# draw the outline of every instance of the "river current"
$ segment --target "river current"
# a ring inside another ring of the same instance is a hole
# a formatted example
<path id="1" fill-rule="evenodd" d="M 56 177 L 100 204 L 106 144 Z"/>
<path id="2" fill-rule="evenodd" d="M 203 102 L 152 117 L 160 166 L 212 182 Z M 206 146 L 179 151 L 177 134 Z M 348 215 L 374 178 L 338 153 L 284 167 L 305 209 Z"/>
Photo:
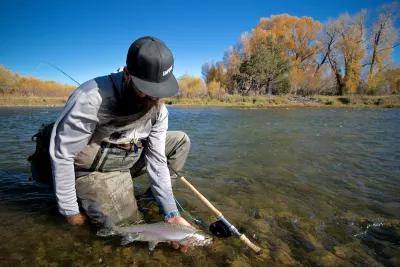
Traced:
<path id="1" fill-rule="evenodd" d="M 0 108 L 0 240 L 0 266 L 27 265 L 81 266 L 85 265 L 110 266 L 263 266 L 271 265 L 294 266 L 318 265 L 323 266 L 400 266 L 400 109 L 339 109 L 287 108 L 254 110 L 214 108 L 187 108 L 169 107 L 170 130 L 184 130 L 191 137 L 192 149 L 183 173 L 229 220 L 265 250 L 261 256 L 256 256 L 236 238 L 216 239 L 210 247 L 193 249 L 185 255 L 165 245 L 158 246 L 150 255 L 145 243 L 119 246 L 119 240 L 96 237 L 94 227 L 88 224 L 81 227 L 69 226 L 57 212 L 56 204 L 50 188 L 29 180 L 30 172 L 27 157 L 33 153 L 35 145 L 31 138 L 41 124 L 54 121 L 61 112 L 61 108 Z M 175 195 L 186 211 L 184 215 L 198 218 L 209 224 L 215 220 L 210 212 L 180 183 L 174 185 Z M 135 187 L 138 192 L 148 187 L 146 178 L 135 181 Z"/>

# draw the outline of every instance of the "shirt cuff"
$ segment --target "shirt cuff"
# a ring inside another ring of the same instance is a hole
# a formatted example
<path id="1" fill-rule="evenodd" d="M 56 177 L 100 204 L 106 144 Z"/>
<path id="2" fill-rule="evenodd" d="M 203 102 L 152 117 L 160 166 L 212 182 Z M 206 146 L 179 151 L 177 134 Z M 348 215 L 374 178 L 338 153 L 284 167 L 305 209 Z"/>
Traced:
<path id="1" fill-rule="evenodd" d="M 166 221 L 170 219 L 175 217 L 180 216 L 180 214 L 178 210 L 173 210 L 171 211 L 166 213 L 164 218 L 165 220 Z"/>
<path id="2" fill-rule="evenodd" d="M 59 204 L 58 209 L 60 214 L 64 216 L 70 216 L 75 215 L 80 213 L 79 207 L 77 202 L 73 204 L 69 206 L 71 207 L 66 207 L 65 205 L 61 206 Z"/>

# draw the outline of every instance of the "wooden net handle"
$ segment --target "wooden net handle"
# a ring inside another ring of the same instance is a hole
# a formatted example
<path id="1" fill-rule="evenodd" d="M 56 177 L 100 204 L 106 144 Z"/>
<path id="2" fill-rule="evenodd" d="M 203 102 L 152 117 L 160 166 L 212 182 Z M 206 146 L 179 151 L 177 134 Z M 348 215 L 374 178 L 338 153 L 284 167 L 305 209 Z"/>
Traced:
<path id="1" fill-rule="evenodd" d="M 179 179 L 195 194 L 211 211 L 212 211 L 217 218 L 223 214 L 211 204 L 195 187 L 182 176 L 181 175 Z"/>

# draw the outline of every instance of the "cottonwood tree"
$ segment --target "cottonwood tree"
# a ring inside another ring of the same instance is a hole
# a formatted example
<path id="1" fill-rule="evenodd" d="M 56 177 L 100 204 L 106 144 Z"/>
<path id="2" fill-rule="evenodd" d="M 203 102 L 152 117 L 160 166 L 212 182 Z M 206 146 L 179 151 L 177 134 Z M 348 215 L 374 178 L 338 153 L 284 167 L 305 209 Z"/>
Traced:
<path id="1" fill-rule="evenodd" d="M 206 83 L 207 84 L 211 82 L 211 81 L 215 81 L 220 83 L 223 84 L 225 79 L 225 67 L 223 63 L 221 62 L 213 63 L 209 62 L 202 65 L 202 74 L 203 78 Z"/>
<path id="2" fill-rule="evenodd" d="M 223 86 L 226 88 L 227 93 L 231 94 L 235 94 L 238 93 L 238 87 L 237 80 L 234 78 L 237 77 L 240 73 L 240 67 L 244 58 L 237 47 L 230 47 L 225 53 L 223 58 L 224 66 L 226 66 L 225 78 Z"/>
<path id="3" fill-rule="evenodd" d="M 377 19 L 373 24 L 368 37 L 368 45 L 369 51 L 366 65 L 368 68 L 367 84 L 370 89 L 375 91 L 380 79 L 386 75 L 377 75 L 384 70 L 391 58 L 392 53 L 395 46 L 399 45 L 398 40 L 398 29 L 394 26 L 400 12 L 399 5 L 398 3 L 390 3 L 382 6 Z"/>
<path id="4" fill-rule="evenodd" d="M 309 64 L 314 62 L 314 57 L 319 48 L 318 44 L 315 40 L 317 35 L 321 28 L 321 24 L 310 17 L 301 17 L 291 16 L 287 14 L 283 14 L 279 15 L 276 15 L 269 18 L 262 18 L 253 31 L 252 38 L 250 44 L 259 42 L 257 40 L 269 38 L 269 36 L 273 36 L 278 43 L 282 46 L 288 59 L 294 64 L 299 66 L 303 64 Z"/>
<path id="5" fill-rule="evenodd" d="M 10 93 L 16 86 L 16 75 L 2 65 L 0 65 L 0 93 Z"/>
<path id="6" fill-rule="evenodd" d="M 179 87 L 181 90 L 181 96 L 184 97 L 196 97 L 201 96 L 207 94 L 207 90 L 203 80 L 199 77 L 196 77 L 185 74 L 178 79 Z"/>
<path id="7" fill-rule="evenodd" d="M 221 83 L 217 81 L 211 81 L 211 82 L 207 84 L 207 90 L 208 96 L 212 97 L 210 98 L 222 99 L 225 95 L 225 89 L 222 85 L 221 87 Z"/>
<path id="8" fill-rule="evenodd" d="M 239 74 L 235 76 L 239 87 L 240 93 L 244 95 L 255 94 L 253 95 L 266 94 L 271 95 L 273 94 L 284 93 L 288 91 L 289 83 L 288 75 L 290 69 L 288 60 L 283 57 L 283 52 L 281 46 L 276 42 L 272 36 L 267 39 L 262 39 L 252 45 L 253 52 L 244 59 L 239 69 Z"/>
<path id="9" fill-rule="evenodd" d="M 315 80 L 320 80 L 314 73 L 316 62 L 316 55 L 319 48 L 319 44 L 316 37 L 321 28 L 321 24 L 310 17 L 301 17 L 291 16 L 287 14 L 281 14 L 262 19 L 252 31 L 251 36 L 244 45 L 246 49 L 247 54 L 252 54 L 254 51 L 254 46 L 261 40 L 267 39 L 271 36 L 282 46 L 283 56 L 290 62 L 290 70 L 289 77 L 291 88 L 290 92 L 295 93 L 309 91 L 313 86 Z"/>
<path id="10" fill-rule="evenodd" d="M 365 36 L 365 23 L 366 11 L 362 11 L 354 16 L 347 14 L 342 14 L 335 20 L 328 22 L 324 27 L 323 33 L 320 37 L 320 42 L 322 45 L 322 60 L 317 66 L 316 72 L 327 61 L 330 66 L 336 81 L 337 91 L 339 95 L 356 93 L 360 82 L 362 62 L 365 52 L 364 42 Z"/>
<path id="11" fill-rule="evenodd" d="M 376 74 L 377 76 L 376 81 L 377 79 L 376 87 L 380 89 L 380 93 L 387 94 L 400 94 L 400 68 L 388 68 L 382 71 L 381 71 Z"/>

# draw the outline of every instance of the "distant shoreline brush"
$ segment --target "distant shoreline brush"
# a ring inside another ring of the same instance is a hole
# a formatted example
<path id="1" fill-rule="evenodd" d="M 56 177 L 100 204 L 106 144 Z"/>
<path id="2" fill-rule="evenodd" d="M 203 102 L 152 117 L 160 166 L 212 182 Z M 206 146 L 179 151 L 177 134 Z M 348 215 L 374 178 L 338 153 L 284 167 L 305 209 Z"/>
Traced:
<path id="1" fill-rule="evenodd" d="M 400 108 L 400 95 L 368 96 L 364 95 L 334 96 L 315 95 L 311 96 L 286 95 L 270 96 L 252 96 L 230 95 L 226 95 L 220 98 L 212 98 L 208 96 L 201 97 L 183 98 L 181 97 L 167 98 L 163 101 L 170 106 L 194 107 L 198 106 L 203 107 L 215 107 L 248 108 L 256 109 L 259 108 L 302 108 L 300 107 L 309 108 Z M 63 107 L 68 97 L 48 97 L 28 96 L 0 94 L 0 107 Z"/>
<path id="2" fill-rule="evenodd" d="M 72 91 L 76 88 L 76 86 L 68 85 L 59 83 L 55 81 L 47 81 L 41 80 L 37 78 L 29 76 L 22 76 L 11 71 L 2 65 L 0 65 L 0 95 L 11 95 L 23 97 L 30 97 L 34 96 L 39 97 L 68 97 Z"/>

